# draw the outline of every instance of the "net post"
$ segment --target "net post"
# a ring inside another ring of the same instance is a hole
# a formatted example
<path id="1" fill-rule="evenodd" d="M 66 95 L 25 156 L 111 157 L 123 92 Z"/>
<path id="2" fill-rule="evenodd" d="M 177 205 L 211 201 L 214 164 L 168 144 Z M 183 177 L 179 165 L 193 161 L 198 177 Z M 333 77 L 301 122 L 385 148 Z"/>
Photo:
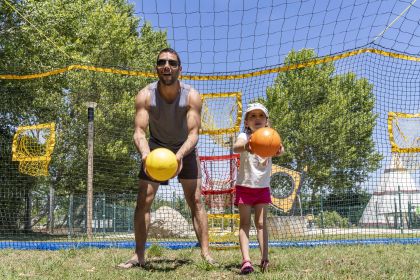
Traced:
<path id="1" fill-rule="evenodd" d="M 230 155 L 233 155 L 233 145 L 234 145 L 233 141 L 233 137 L 234 136 L 230 135 L 229 140 L 230 151 Z M 231 203 L 230 208 L 231 214 L 234 214 L 234 206 L 233 195 L 231 192 L 230 197 L 231 195 L 230 201 Z M 232 162 L 230 159 L 229 163 L 230 177 L 233 178 L 234 174 L 233 169 Z M 232 219 L 230 220 L 231 232 L 233 233 L 235 229 L 234 228 L 234 223 Z M 230 183 L 230 187 L 231 189 L 235 188 L 235 185 L 233 180 L 232 179 Z"/>
<path id="2" fill-rule="evenodd" d="M 92 239 L 93 234 L 92 233 L 92 225 L 93 203 L 93 150 L 94 142 L 93 144 L 94 130 L 94 110 L 97 104 L 98 103 L 92 102 L 87 102 L 88 112 L 88 155 L 87 178 L 87 199 L 86 204 L 87 202 L 86 208 L 87 212 L 86 223 L 87 223 L 86 227 L 86 231 L 88 239 Z"/>
<path id="3" fill-rule="evenodd" d="M 31 217 L 32 194 L 31 191 L 28 190 L 25 194 L 26 204 L 25 208 L 24 227 L 24 231 L 26 232 L 30 232 L 31 228 L 32 228 Z"/>
<path id="4" fill-rule="evenodd" d="M 49 233 L 52 234 L 54 233 L 54 222 L 55 224 L 54 217 L 55 199 L 55 191 L 53 186 L 50 186 L 49 191 L 49 215 L 48 219 L 49 223 L 48 222 L 49 228 Z"/>
<path id="5" fill-rule="evenodd" d="M 398 194 L 399 206 L 399 210 L 400 226 L 400 231 L 402 235 L 404 232 L 404 223 L 402 211 L 401 193 L 400 185 L 398 185 Z"/>

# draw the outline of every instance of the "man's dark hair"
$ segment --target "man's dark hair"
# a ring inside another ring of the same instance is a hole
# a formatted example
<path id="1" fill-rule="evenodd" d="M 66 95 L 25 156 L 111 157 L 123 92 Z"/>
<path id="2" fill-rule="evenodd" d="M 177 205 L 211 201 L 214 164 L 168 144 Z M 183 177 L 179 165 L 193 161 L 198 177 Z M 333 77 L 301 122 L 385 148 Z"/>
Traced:
<path id="1" fill-rule="evenodd" d="M 171 53 L 176 55 L 179 65 L 181 65 L 181 60 L 178 54 L 174 49 L 170 48 L 165 48 L 161 50 L 158 55 L 157 60 L 159 59 L 160 54 L 167 52 Z"/>

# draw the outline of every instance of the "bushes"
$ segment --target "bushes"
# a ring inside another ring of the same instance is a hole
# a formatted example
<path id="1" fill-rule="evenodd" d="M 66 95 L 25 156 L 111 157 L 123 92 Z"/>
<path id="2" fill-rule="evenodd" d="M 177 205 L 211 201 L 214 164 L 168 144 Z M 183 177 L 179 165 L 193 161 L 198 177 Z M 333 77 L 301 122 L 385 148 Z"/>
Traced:
<path id="1" fill-rule="evenodd" d="M 315 224 L 320 228 L 335 228 L 337 227 L 342 228 L 346 228 L 350 225 L 349 224 L 348 218 L 344 218 L 339 215 L 336 211 L 327 211 L 323 212 L 323 222 L 321 219 L 321 213 L 316 216 L 315 219 Z"/>

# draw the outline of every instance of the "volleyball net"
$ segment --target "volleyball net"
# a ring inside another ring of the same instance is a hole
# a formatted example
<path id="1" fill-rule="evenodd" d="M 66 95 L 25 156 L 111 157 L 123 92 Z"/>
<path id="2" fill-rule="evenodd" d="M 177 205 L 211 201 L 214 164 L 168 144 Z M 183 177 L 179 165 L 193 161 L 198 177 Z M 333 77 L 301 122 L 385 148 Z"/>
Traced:
<path id="1" fill-rule="evenodd" d="M 312 1 L 275 4 L 271 1 L 233 3 L 228 1 L 220 7 L 213 3 L 178 1 L 177 6 L 157 1 L 141 4 L 140 11 L 118 10 L 110 1 L 117 23 L 128 17 L 140 26 L 140 31 L 127 36 L 135 42 L 132 48 L 106 25 L 103 34 L 90 34 L 95 40 L 78 44 L 77 37 L 67 42 L 62 32 L 72 29 L 67 25 L 61 28 L 53 13 L 36 13 L 42 8 L 33 6 L 23 15 L 24 2 L 9 6 L 5 16 L 19 19 L 26 43 L 14 50 L 26 54 L 24 58 L 12 55 L 13 47 L 0 42 L 10 63 L 0 62 L 0 153 L 1 174 L 0 197 L 0 236 L 5 240 L 31 242 L 69 240 L 79 245 L 84 240 L 119 243 L 133 240 L 133 223 L 140 159 L 132 141 L 135 96 L 139 90 L 157 78 L 153 69 L 159 49 L 170 45 L 180 53 L 183 70 L 180 79 L 198 90 L 202 98 L 202 125 L 198 147 L 203 177 L 202 200 L 207 210 L 211 244 L 218 248 L 230 248 L 238 242 L 238 209 L 234 206 L 235 182 L 240 163 L 239 156 L 233 152 L 233 144 L 243 128 L 244 108 L 251 102 L 260 101 L 270 110 L 270 125 L 280 133 L 286 150 L 283 156 L 274 159 L 271 182 L 272 202 L 267 219 L 271 241 L 277 242 L 360 241 L 399 240 L 417 242 L 420 237 L 419 111 L 420 105 L 420 60 L 417 43 L 420 34 L 415 16 L 420 12 L 416 1 L 387 5 L 377 1 L 362 3 Z M 168 186 L 160 186 L 151 211 L 150 242 L 196 242 L 190 212 L 178 180 L 171 179 Z M 256 228 L 252 226 L 250 238 L 256 241 Z M 38 30 L 56 30 L 50 37 Z M 63 47 L 52 46 L 60 37 Z M 88 6 L 83 13 L 90 13 L 95 9 Z M 105 8 L 98 17 L 107 18 Z"/>

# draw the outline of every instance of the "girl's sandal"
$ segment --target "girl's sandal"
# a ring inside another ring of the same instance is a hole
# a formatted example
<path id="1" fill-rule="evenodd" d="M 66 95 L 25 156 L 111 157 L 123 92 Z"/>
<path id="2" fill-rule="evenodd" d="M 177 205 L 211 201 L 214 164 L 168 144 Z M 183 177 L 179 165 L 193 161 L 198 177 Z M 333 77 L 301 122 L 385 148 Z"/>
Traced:
<path id="1" fill-rule="evenodd" d="M 264 272 L 268 272 L 269 262 L 269 260 L 261 260 L 261 265 L 260 263 L 261 271 L 261 272 L 266 273 Z"/>
<path id="2" fill-rule="evenodd" d="M 241 267 L 241 274 L 245 275 L 246 274 L 252 273 L 254 270 L 254 269 L 250 260 L 243 260 Z"/>

